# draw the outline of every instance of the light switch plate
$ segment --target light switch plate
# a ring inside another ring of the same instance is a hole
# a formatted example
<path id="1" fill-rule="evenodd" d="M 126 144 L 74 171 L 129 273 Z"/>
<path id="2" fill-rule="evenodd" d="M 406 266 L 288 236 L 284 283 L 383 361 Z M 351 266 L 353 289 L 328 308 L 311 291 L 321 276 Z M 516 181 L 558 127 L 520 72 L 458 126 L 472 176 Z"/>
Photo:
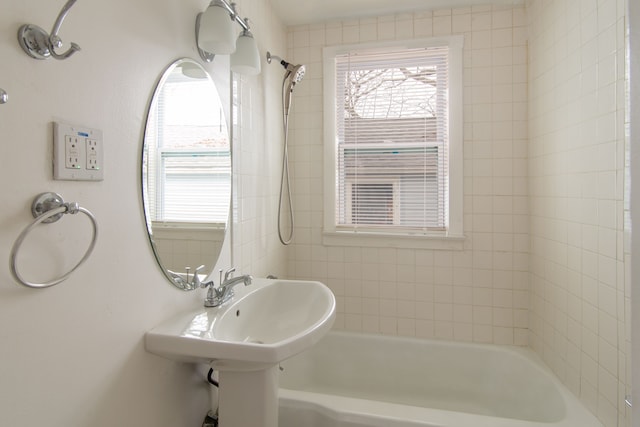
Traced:
<path id="1" fill-rule="evenodd" d="M 100 181 L 104 179 L 103 160 L 103 138 L 102 131 L 81 126 L 71 125 L 59 122 L 53 122 L 54 135 L 53 140 L 54 144 L 53 155 L 53 177 L 57 180 L 75 180 Z"/>

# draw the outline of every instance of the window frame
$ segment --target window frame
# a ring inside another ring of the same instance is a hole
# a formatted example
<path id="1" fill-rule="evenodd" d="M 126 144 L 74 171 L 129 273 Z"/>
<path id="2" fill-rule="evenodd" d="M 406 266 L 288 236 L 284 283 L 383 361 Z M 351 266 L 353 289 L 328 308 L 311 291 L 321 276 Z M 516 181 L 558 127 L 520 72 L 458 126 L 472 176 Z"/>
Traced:
<path id="1" fill-rule="evenodd" d="M 464 37 L 460 35 L 405 41 L 392 41 L 332 46 L 323 48 L 324 102 L 324 219 L 323 241 L 324 245 L 391 247 L 447 249 L 462 249 L 464 240 L 463 227 L 463 53 Z M 338 151 L 336 112 L 336 56 L 354 52 L 440 47 L 449 47 L 449 64 L 448 68 L 449 90 L 448 119 L 449 149 L 448 230 L 438 231 L 421 231 L 401 229 L 395 230 L 348 229 L 342 225 L 338 226 L 335 219 L 335 212 L 337 204 L 337 177 L 336 158 Z"/>

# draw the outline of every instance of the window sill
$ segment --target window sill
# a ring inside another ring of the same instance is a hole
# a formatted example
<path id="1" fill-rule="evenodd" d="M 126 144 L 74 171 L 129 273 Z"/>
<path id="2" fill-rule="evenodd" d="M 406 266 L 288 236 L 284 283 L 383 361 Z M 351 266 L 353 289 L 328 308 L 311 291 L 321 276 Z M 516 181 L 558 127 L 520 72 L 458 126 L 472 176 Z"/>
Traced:
<path id="1" fill-rule="evenodd" d="M 186 222 L 152 221 L 152 226 L 154 230 L 173 230 L 196 231 L 205 231 L 226 230 L 226 224 L 217 222 Z"/>
<path id="2" fill-rule="evenodd" d="M 365 232 L 341 231 L 325 231 L 323 234 L 323 245 L 328 246 L 374 247 L 381 247 L 403 249 L 425 249 L 448 250 L 464 250 L 465 235 L 438 234 L 412 235 L 401 235 Z"/>

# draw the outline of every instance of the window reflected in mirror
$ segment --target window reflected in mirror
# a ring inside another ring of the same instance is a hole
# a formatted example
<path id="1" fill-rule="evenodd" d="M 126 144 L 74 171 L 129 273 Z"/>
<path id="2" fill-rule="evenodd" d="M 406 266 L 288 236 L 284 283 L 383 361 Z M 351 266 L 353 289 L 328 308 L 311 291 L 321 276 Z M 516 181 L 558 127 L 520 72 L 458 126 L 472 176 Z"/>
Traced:
<path id="1" fill-rule="evenodd" d="M 224 111 L 216 88 L 208 74 L 200 65 L 189 60 L 182 60 L 173 64 L 164 75 L 154 95 L 149 112 L 145 134 L 143 161 L 143 191 L 146 219 L 153 248 L 157 258 L 165 273 L 176 284 L 176 274 L 184 274 L 188 268 L 193 272 L 199 265 L 205 265 L 205 269 L 200 273 L 205 275 L 211 272 L 222 248 L 228 219 L 231 193 L 231 163 L 228 133 Z"/>

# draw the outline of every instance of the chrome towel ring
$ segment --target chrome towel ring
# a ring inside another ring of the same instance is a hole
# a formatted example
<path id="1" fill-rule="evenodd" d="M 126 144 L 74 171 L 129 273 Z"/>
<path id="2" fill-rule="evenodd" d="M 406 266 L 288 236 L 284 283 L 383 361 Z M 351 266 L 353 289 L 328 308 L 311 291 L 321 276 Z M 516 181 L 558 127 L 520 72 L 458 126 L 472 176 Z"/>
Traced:
<path id="1" fill-rule="evenodd" d="M 83 264 L 90 255 L 94 248 L 97 239 L 98 229 L 96 220 L 92 213 L 75 202 L 66 203 L 59 194 L 51 192 L 39 194 L 33 201 L 31 210 L 35 220 L 23 230 L 16 240 L 12 248 L 10 256 L 10 264 L 11 272 L 16 281 L 25 286 L 36 288 L 46 288 L 57 284 L 65 280 L 79 267 Z M 33 283 L 25 280 L 18 271 L 16 261 L 18 252 L 25 238 L 33 228 L 42 223 L 48 224 L 57 221 L 65 214 L 75 214 L 81 212 L 88 216 L 91 222 L 93 230 L 93 236 L 90 244 L 85 254 L 75 266 L 70 271 L 58 278 L 44 283 Z"/>

